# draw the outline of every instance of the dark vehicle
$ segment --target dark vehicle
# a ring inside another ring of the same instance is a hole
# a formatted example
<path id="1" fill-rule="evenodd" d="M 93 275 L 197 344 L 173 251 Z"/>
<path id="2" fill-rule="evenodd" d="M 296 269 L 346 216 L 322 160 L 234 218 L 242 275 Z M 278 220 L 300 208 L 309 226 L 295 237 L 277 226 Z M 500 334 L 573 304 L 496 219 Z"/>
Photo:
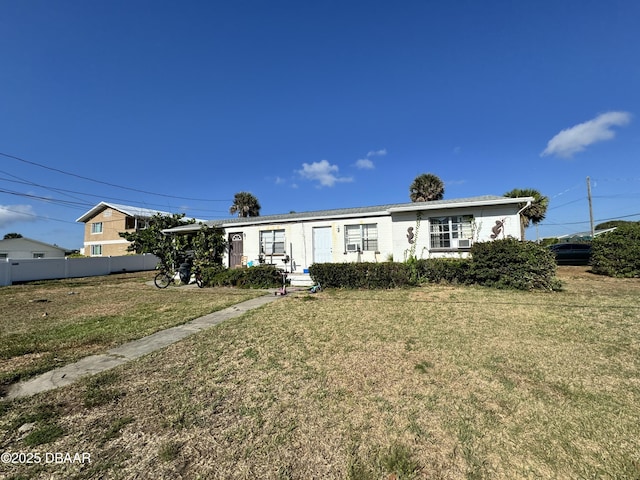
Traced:
<path id="1" fill-rule="evenodd" d="M 559 265 L 589 265 L 591 256 L 591 244 L 585 243 L 560 243 L 549 246 L 549 248 L 554 254 L 556 258 L 556 263 Z"/>

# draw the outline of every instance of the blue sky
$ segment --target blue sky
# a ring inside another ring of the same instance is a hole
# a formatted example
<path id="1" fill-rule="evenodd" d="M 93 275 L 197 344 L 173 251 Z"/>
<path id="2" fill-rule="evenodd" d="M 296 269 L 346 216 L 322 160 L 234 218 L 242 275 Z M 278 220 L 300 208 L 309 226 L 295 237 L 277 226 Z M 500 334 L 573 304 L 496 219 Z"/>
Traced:
<path id="1" fill-rule="evenodd" d="M 616 218 L 640 221 L 640 2 L 576 0 L 498 1 L 233 1 L 154 1 L 4 0 L 0 7 L 0 234 L 12 232 L 69 248 L 82 247 L 83 227 L 74 221 L 101 200 L 185 214 L 203 219 L 226 218 L 235 192 L 248 190 L 258 197 L 264 214 L 407 202 L 410 182 L 420 173 L 436 173 L 445 183 L 445 198 L 500 195 L 514 188 L 534 188 L 551 199 L 547 217 L 536 230 L 528 228 L 527 239 L 589 230 L 586 176 L 591 177 L 595 222 Z"/>

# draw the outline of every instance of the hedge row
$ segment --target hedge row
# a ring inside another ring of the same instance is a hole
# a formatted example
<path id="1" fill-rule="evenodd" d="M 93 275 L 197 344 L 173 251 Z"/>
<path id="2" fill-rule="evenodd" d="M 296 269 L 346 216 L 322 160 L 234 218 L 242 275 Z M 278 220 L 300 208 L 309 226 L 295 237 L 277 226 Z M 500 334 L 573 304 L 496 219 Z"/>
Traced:
<path id="1" fill-rule="evenodd" d="M 618 226 L 614 231 L 603 234 L 594 238 L 592 242 L 592 255 L 591 260 L 592 270 L 594 273 L 616 277 L 640 277 L 640 223 L 632 223 Z"/>
<path id="2" fill-rule="evenodd" d="M 224 286 L 244 288 L 272 288 L 282 286 L 283 281 L 281 271 L 273 266 L 262 265 L 245 269 L 228 269 L 221 266 L 217 265 L 203 268 L 203 280 L 206 286 Z"/>
<path id="3" fill-rule="evenodd" d="M 474 244 L 471 251 L 471 259 L 413 259 L 406 263 L 361 263 L 313 264 L 310 268 L 310 273 L 314 281 L 328 288 L 359 288 L 370 289 L 391 288 L 430 283 L 445 283 L 475 284 L 500 288 L 509 288 L 523 290 L 555 290 L 559 288 L 559 283 L 556 277 L 556 264 L 553 254 L 547 249 L 532 242 L 521 242 L 514 239 L 506 239 Z"/>

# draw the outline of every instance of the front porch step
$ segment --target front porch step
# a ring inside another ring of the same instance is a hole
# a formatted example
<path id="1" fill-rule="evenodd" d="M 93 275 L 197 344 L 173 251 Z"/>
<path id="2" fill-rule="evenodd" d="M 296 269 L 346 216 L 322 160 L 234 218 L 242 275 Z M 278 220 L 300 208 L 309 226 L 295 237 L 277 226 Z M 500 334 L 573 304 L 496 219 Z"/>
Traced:
<path id="1" fill-rule="evenodd" d="M 290 280 L 290 285 L 293 287 L 310 287 L 314 285 L 314 283 L 309 274 L 297 273 L 290 273 L 287 278 Z"/>

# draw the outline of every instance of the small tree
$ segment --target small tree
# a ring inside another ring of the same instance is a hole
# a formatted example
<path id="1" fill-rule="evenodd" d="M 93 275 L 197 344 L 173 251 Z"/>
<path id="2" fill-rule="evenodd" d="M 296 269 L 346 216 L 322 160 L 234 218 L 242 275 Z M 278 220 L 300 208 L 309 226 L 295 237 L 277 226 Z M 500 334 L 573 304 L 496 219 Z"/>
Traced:
<path id="1" fill-rule="evenodd" d="M 4 235 L 4 239 L 12 239 L 23 238 L 23 235 L 22 235 L 18 233 L 8 233 Z"/>
<path id="2" fill-rule="evenodd" d="M 185 214 L 164 215 L 159 213 L 149 218 L 147 228 L 134 232 L 121 232 L 119 235 L 131 243 L 126 250 L 137 253 L 151 253 L 157 256 L 163 265 L 169 265 L 175 263 L 177 259 L 176 251 L 185 245 L 175 244 L 174 238 L 163 233 L 163 230 L 189 224 L 195 223 L 195 220 L 184 220 Z"/>
<path id="3" fill-rule="evenodd" d="M 191 219 L 186 220 L 184 214 L 167 215 L 157 214 L 149 219 L 147 228 L 133 233 L 123 232 L 119 235 L 132 243 L 127 250 L 138 253 L 151 253 L 157 256 L 163 265 L 176 265 L 181 259 L 181 255 L 187 251 L 193 251 L 195 255 L 195 260 L 203 266 L 222 263 L 222 259 L 226 246 L 222 229 L 209 227 L 202 224 L 197 231 L 184 234 L 168 235 L 163 233 L 163 230 L 185 225 L 195 224 L 195 220 Z"/>
<path id="4" fill-rule="evenodd" d="M 421 202 L 437 200 L 441 200 L 444 195 L 444 185 L 441 179 L 435 175 L 430 173 L 422 174 L 416 177 L 410 186 L 409 190 L 410 194 L 410 198 L 412 202 Z"/>
<path id="5" fill-rule="evenodd" d="M 230 214 L 238 214 L 239 217 L 252 217 L 259 216 L 261 207 L 256 197 L 250 193 L 242 191 L 235 194 L 233 203 L 229 210 Z"/>

